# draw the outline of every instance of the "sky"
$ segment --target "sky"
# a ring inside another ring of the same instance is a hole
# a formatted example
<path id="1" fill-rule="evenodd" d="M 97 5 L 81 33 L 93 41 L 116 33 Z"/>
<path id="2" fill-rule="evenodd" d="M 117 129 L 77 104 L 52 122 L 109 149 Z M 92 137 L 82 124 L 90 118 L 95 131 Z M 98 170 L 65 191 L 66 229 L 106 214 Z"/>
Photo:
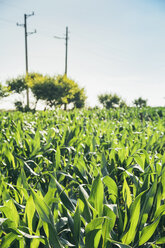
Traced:
<path id="1" fill-rule="evenodd" d="M 24 21 L 24 14 L 31 14 L 33 10 L 35 15 L 28 18 L 27 23 L 28 32 L 32 32 L 36 29 L 38 33 L 28 36 L 28 50 L 29 72 L 36 72 L 44 74 L 53 75 L 63 74 L 65 69 L 65 41 L 53 38 L 55 36 L 64 37 L 66 26 L 68 26 L 69 32 L 68 55 L 68 76 L 76 81 L 80 87 L 84 87 L 88 98 L 87 105 L 92 107 L 98 105 L 98 95 L 105 93 L 116 93 L 126 101 L 128 105 L 132 105 L 133 100 L 141 97 L 148 100 L 148 105 L 153 106 L 165 106 L 165 0 L 159 0 L 59 0 L 0 0 L 0 80 L 4 85 L 6 80 L 25 74 L 25 51 L 24 28 L 16 25 L 17 22 L 23 25 Z M 5 99 L 1 104 L 0 108 L 11 108 L 13 99 Z"/>

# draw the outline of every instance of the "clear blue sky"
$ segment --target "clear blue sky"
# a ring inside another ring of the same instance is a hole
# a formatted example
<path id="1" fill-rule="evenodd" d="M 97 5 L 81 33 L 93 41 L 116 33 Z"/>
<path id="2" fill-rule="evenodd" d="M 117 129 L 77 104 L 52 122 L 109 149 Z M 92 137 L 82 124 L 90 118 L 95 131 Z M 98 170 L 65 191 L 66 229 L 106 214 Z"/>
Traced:
<path id="1" fill-rule="evenodd" d="M 130 105 L 135 98 L 142 97 L 148 99 L 148 104 L 152 106 L 165 106 L 165 100 L 165 0 L 160 0 L 59 0 L 0 0 L 0 31 L 1 35 L 0 44 L 0 81 L 4 82 L 8 79 L 25 73 L 24 38 L 24 28 L 16 26 L 16 22 L 23 23 L 23 19 L 24 13 L 30 14 L 34 10 L 35 16 L 28 18 L 28 32 L 37 29 L 37 33 L 28 37 L 29 71 L 53 75 L 64 73 L 64 59 L 65 51 L 64 40 L 58 40 L 53 38 L 54 35 L 63 36 L 65 32 L 65 27 L 69 26 L 68 70 L 68 76 L 77 81 L 79 85 L 85 87 L 88 98 L 88 105 L 93 106 L 98 104 L 97 99 L 98 94 L 107 92 L 116 93 L 123 97 Z"/>

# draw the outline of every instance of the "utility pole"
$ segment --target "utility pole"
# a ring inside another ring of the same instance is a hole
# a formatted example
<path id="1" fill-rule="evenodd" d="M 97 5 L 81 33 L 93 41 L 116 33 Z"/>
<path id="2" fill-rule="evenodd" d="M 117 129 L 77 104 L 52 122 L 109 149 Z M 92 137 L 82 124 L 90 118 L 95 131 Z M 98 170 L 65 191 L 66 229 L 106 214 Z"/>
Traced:
<path id="1" fill-rule="evenodd" d="M 27 18 L 34 15 L 34 12 L 31 13 L 33 14 L 24 14 L 24 24 L 20 24 L 18 23 L 15 25 L 24 27 L 25 33 L 25 58 L 26 74 L 26 78 L 28 75 L 28 48 L 27 39 L 28 35 L 30 35 L 36 33 L 36 29 L 34 32 L 27 32 Z M 29 88 L 27 84 L 27 109 L 29 109 Z"/>
<path id="2" fill-rule="evenodd" d="M 68 27 L 66 27 L 66 32 L 65 37 L 54 36 L 54 38 L 59 39 L 64 39 L 65 41 L 65 74 L 67 77 L 67 71 L 68 57 L 68 38 L 69 40 L 68 33 Z"/>
<path id="3" fill-rule="evenodd" d="M 67 64 L 68 50 L 68 27 L 66 27 L 66 34 L 65 38 L 66 44 L 65 43 L 66 47 L 65 58 L 65 74 L 67 77 Z"/>

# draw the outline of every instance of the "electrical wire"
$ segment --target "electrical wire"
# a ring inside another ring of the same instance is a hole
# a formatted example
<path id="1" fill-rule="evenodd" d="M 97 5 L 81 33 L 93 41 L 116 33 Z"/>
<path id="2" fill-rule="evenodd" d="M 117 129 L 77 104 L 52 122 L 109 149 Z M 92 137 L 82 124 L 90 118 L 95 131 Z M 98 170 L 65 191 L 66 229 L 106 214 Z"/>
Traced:
<path id="1" fill-rule="evenodd" d="M 11 24 L 16 25 L 16 22 L 15 21 L 3 18 L 0 17 L 0 21 L 3 22 Z"/>
<path id="2" fill-rule="evenodd" d="M 22 10 L 22 11 L 25 9 L 21 8 L 19 8 L 21 7 L 14 4 L 13 4 L 9 3 L 11 4 L 4 2 L 6 1 L 0 0 L 0 5 L 5 5 L 9 7 L 16 8 L 18 10 Z"/>

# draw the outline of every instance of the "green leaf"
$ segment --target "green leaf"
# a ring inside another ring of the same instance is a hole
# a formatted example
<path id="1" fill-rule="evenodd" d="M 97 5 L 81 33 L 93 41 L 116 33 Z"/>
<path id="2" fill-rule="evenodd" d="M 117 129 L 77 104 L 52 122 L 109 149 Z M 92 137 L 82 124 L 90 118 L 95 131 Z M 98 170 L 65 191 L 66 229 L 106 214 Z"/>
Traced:
<path id="1" fill-rule="evenodd" d="M 16 168 L 15 160 L 13 155 L 8 149 L 5 154 L 5 155 L 10 163 L 11 163 L 14 169 Z"/>
<path id="2" fill-rule="evenodd" d="M 165 244 L 165 237 L 161 237 L 163 238 L 160 238 L 154 243 L 159 244 Z"/>
<path id="3" fill-rule="evenodd" d="M 25 211 L 25 215 L 27 219 L 29 231 L 32 236 L 33 230 L 33 219 L 35 211 L 35 206 L 32 196 L 30 196 L 27 201 Z"/>
<path id="4" fill-rule="evenodd" d="M 144 193 L 143 191 L 142 193 L 137 196 L 132 204 L 131 203 L 130 210 L 130 217 L 129 228 L 127 232 L 123 235 L 122 240 L 123 243 L 129 245 L 134 239 L 136 234 L 136 230 L 139 219 L 140 213 L 140 206 L 141 198 Z"/>
<path id="5" fill-rule="evenodd" d="M 45 202 L 42 196 L 37 193 L 36 194 L 32 188 L 31 189 L 32 194 L 36 209 L 39 215 L 42 220 L 43 221 L 50 224 L 53 222 L 53 219 L 49 208 Z"/>
<path id="6" fill-rule="evenodd" d="M 151 247 L 154 248 L 159 248 L 161 247 L 155 244 L 152 244 L 151 242 Z"/>
<path id="7" fill-rule="evenodd" d="M 60 161 L 61 163 L 60 156 L 61 158 L 60 148 L 61 147 L 57 146 L 55 157 L 56 163 L 56 169 L 57 171 L 60 167 Z"/>
<path id="8" fill-rule="evenodd" d="M 106 219 L 105 220 L 102 227 L 102 233 L 103 243 L 102 247 L 106 247 L 107 241 L 109 240 L 106 240 L 110 237 L 111 225 L 111 219 L 108 218 Z"/>
<path id="9" fill-rule="evenodd" d="M 93 219 L 88 225 L 87 223 L 87 226 L 85 228 L 85 232 L 87 233 L 96 229 L 101 229 L 102 228 L 102 224 L 104 220 L 104 217 L 101 217 Z"/>
<path id="10" fill-rule="evenodd" d="M 0 209 L 5 215 L 5 216 L 14 222 L 16 227 L 18 226 L 19 222 L 19 215 L 15 206 L 15 204 L 14 204 L 12 199 L 9 199 L 11 200 L 5 201 L 4 206 L 1 207 L 0 205 Z"/>
<path id="11" fill-rule="evenodd" d="M 91 193 L 90 194 L 89 201 L 94 208 L 98 211 L 98 215 L 100 216 L 102 215 L 103 207 L 104 191 L 103 184 L 99 175 L 94 179 L 94 181 L 92 185 Z"/>
<path id="12" fill-rule="evenodd" d="M 130 166 L 126 169 L 134 168 L 133 169 L 139 170 L 137 171 L 144 173 L 144 171 L 139 164 L 134 164 Z"/>
<path id="13" fill-rule="evenodd" d="M 19 248 L 24 248 L 25 245 L 24 238 L 23 238 L 19 240 Z"/>
<path id="14" fill-rule="evenodd" d="M 5 219 L 4 220 L 0 225 L 1 229 L 0 230 L 4 230 L 2 229 L 6 230 L 9 229 L 16 228 L 16 226 L 14 222 L 15 221 L 13 221 L 8 218 L 1 218 L 2 220 Z"/>
<path id="15" fill-rule="evenodd" d="M 81 168 L 81 162 L 79 166 L 80 167 L 80 171 L 78 167 L 74 166 L 73 165 L 73 169 L 76 175 L 76 177 L 80 179 L 80 181 L 81 179 L 84 184 L 88 184 L 88 181 L 87 181 L 84 168 L 82 170 L 83 165 Z"/>
<path id="16" fill-rule="evenodd" d="M 26 238 L 31 239 L 38 239 L 41 240 L 45 245 L 45 238 L 46 237 L 42 236 L 31 235 L 22 231 L 23 230 L 16 229 L 16 232 Z"/>
<path id="17" fill-rule="evenodd" d="M 77 205 L 73 220 L 74 220 L 74 236 L 76 243 L 76 247 L 78 247 L 80 238 L 80 235 L 81 221 L 79 209 L 79 205 Z"/>
<path id="18" fill-rule="evenodd" d="M 49 184 L 48 190 L 45 196 L 44 195 L 44 200 L 47 204 L 49 206 L 52 202 L 52 201 L 54 198 L 55 191 L 57 190 L 55 180 L 52 178 L 51 177 Z"/>
<path id="19" fill-rule="evenodd" d="M 31 175 L 35 176 L 39 176 L 39 174 L 35 173 L 27 163 L 27 162 L 24 161 L 24 165 L 25 165 L 27 170 L 29 171 Z"/>
<path id="20" fill-rule="evenodd" d="M 118 196 L 118 190 L 117 186 L 115 182 L 111 177 L 107 176 L 106 175 L 103 179 L 104 184 L 106 185 L 108 189 L 108 193 L 110 194 L 114 194 L 112 195 Z"/>
<path id="21" fill-rule="evenodd" d="M 134 154 L 133 156 L 137 164 L 141 166 L 139 167 L 143 168 L 141 169 L 144 170 L 144 163 L 142 159 L 138 154 Z"/>
<path id="22" fill-rule="evenodd" d="M 48 238 L 49 236 L 49 241 L 52 247 L 55 248 L 64 248 L 61 243 L 57 234 L 57 232 L 55 226 L 50 225 L 52 224 L 46 223 L 48 226 L 49 234 Z"/>
<path id="23" fill-rule="evenodd" d="M 81 185 L 79 187 L 80 191 L 79 189 L 79 196 L 84 205 L 84 209 L 83 210 L 82 215 L 88 223 L 91 221 L 92 216 L 89 206 L 88 198 L 89 198 L 87 193 Z"/>
<path id="24" fill-rule="evenodd" d="M 165 214 L 165 204 L 164 204 L 160 206 L 155 213 L 154 218 L 155 219 L 159 217 L 160 215 Z"/>
<path id="25" fill-rule="evenodd" d="M 103 215 L 108 217 L 108 228 L 109 234 L 110 232 L 113 228 L 114 227 L 117 216 L 117 213 L 114 212 L 112 207 L 110 206 L 112 205 L 104 205 Z"/>
<path id="26" fill-rule="evenodd" d="M 155 136 L 151 135 L 149 138 L 148 143 L 147 142 L 145 150 L 148 151 L 151 146 L 153 142 L 153 137 Z"/>
<path id="27" fill-rule="evenodd" d="M 16 234 L 12 233 L 9 233 L 5 235 L 2 239 L 1 248 L 6 248 L 10 247 L 10 246 L 14 241 L 18 239 L 18 236 Z"/>
<path id="28" fill-rule="evenodd" d="M 162 188 L 162 192 L 163 190 L 162 195 L 162 200 L 165 200 L 165 166 L 162 170 L 161 182 Z M 165 155 L 164 156 L 165 158 Z"/>
<path id="29" fill-rule="evenodd" d="M 72 217 L 71 216 L 67 210 L 68 222 L 68 224 L 71 231 L 74 236 L 74 221 Z"/>
<path id="30" fill-rule="evenodd" d="M 37 248 L 38 248 L 40 244 L 40 240 L 38 239 L 32 239 L 30 243 L 30 248 L 36 247 Z M 41 217 L 38 222 L 38 223 L 35 233 L 36 236 L 40 236 L 40 230 L 44 222 L 42 222 Z M 45 239 L 45 243 L 48 243 L 48 241 L 49 240 Z M 49 248 L 51 247 L 49 246 L 48 246 Z M 45 247 L 47 248 L 47 246 Z"/>
<path id="31" fill-rule="evenodd" d="M 99 244 L 102 232 L 100 229 L 96 229 L 92 231 L 91 231 L 88 233 L 87 234 L 85 238 L 85 247 L 96 248 L 100 247 L 99 246 Z"/>
<path id="32" fill-rule="evenodd" d="M 114 240 L 108 239 L 110 243 L 114 244 L 120 248 L 133 248 L 131 246 L 123 244 L 120 242 L 118 242 Z"/>
<path id="33" fill-rule="evenodd" d="M 156 219 L 153 223 L 149 225 L 144 227 L 142 231 L 141 236 L 139 240 L 139 245 L 142 245 L 148 241 L 154 233 L 159 223 L 160 219 L 160 217 Z"/>
<path id="34" fill-rule="evenodd" d="M 59 196 L 62 202 L 67 209 L 73 212 L 74 212 L 75 208 L 75 207 L 69 198 L 64 191 L 64 190 L 61 186 L 57 181 L 55 178 L 56 186 L 57 184 L 57 188 L 59 195 Z"/>
<path id="35" fill-rule="evenodd" d="M 68 240 L 61 238 L 60 239 L 61 243 L 65 246 L 63 247 L 75 247 L 75 245 L 71 244 Z"/>
<path id="36" fill-rule="evenodd" d="M 157 188 L 157 179 L 155 179 L 154 183 L 152 185 L 147 194 L 145 194 L 143 198 L 142 203 L 143 209 L 142 207 L 141 215 L 140 228 L 144 228 L 143 227 L 147 220 L 148 216 L 149 213 L 152 207 L 153 203 Z"/>
<path id="37" fill-rule="evenodd" d="M 50 209 L 44 201 L 44 198 L 40 195 L 36 193 L 35 193 L 33 189 L 31 189 L 32 194 L 36 209 L 39 215 L 39 216 L 42 220 L 44 222 L 47 224 L 49 233 L 48 236 L 50 243 L 54 248 L 60 248 L 63 246 L 60 243 L 59 239 L 57 235 L 56 229 L 54 224 L 53 215 Z"/>
<path id="38" fill-rule="evenodd" d="M 37 153 L 40 149 L 40 133 L 38 128 L 35 134 L 35 136 L 32 143 L 32 147 L 33 147 L 31 156 L 33 156 L 37 154 Z"/>
<path id="39" fill-rule="evenodd" d="M 104 153 L 102 153 L 101 166 L 101 171 L 103 176 L 106 176 L 108 174 L 107 165 L 107 161 Z"/>
<path id="40" fill-rule="evenodd" d="M 129 208 L 132 202 L 131 192 L 126 180 L 124 176 L 123 190 L 123 195 L 124 203 L 125 201 L 128 207 Z"/>

